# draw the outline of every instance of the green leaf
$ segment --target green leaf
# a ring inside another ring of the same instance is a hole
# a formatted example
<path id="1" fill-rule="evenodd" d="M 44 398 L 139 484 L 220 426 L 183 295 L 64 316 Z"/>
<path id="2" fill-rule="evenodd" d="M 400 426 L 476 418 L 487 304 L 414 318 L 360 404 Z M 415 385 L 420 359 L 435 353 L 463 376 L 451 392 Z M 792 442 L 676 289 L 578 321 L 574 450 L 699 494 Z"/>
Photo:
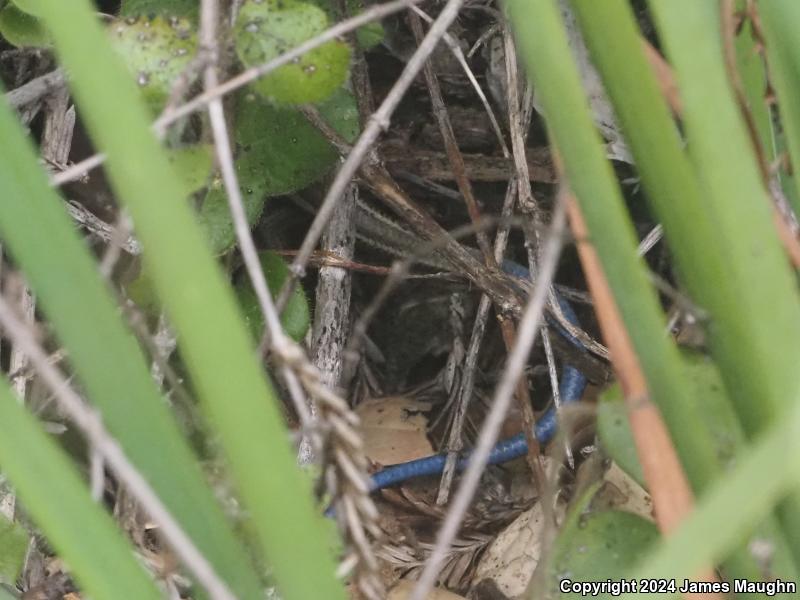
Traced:
<path id="1" fill-rule="evenodd" d="M 20 10 L 31 15 L 37 16 L 41 16 L 41 3 L 37 0 L 12 0 L 12 3 L 16 5 Z"/>
<path id="2" fill-rule="evenodd" d="M 0 463 L 12 482 L 28 514 L 45 533 L 49 541 L 67 564 L 87 595 L 100 600 L 118 598 L 122 589 L 126 597 L 148 600 L 159 600 L 162 596 L 136 559 L 131 548 L 106 512 L 94 502 L 74 466 L 19 403 L 4 380 L 0 384 Z"/>
<path id="3" fill-rule="evenodd" d="M 11 521 L 0 515 L 0 581 L 12 584 L 16 581 L 23 567 L 30 537 L 27 531 L 17 522 Z"/>
<path id="4" fill-rule="evenodd" d="M 613 580 L 621 579 L 635 563 L 659 538 L 658 530 L 652 522 L 631 513 L 622 511 L 604 511 L 596 513 L 592 512 L 574 517 L 559 535 L 554 548 L 554 569 L 553 576 L 568 573 L 571 580 L 578 581 L 602 581 L 609 578 Z M 564 599 L 586 597 L 571 593 L 563 593 L 559 596 Z"/>
<path id="5" fill-rule="evenodd" d="M 800 404 L 796 403 L 787 417 L 771 427 L 750 449 L 747 455 L 738 462 L 731 473 L 714 484 L 707 494 L 700 499 L 694 510 L 667 539 L 663 541 L 647 555 L 635 573 L 636 577 L 661 577 L 690 578 L 699 568 L 720 562 L 735 547 L 741 544 L 749 537 L 757 523 L 768 515 L 777 502 L 800 484 Z M 641 596 L 631 594 L 622 598 L 633 600 Z"/>
<path id="6" fill-rule="evenodd" d="M 702 409 L 702 423 L 713 443 L 717 460 L 722 471 L 727 472 L 733 469 L 738 460 L 747 450 L 746 438 L 729 399 L 725 393 L 724 384 L 718 369 L 708 357 L 692 351 L 683 351 L 687 376 L 693 391 L 693 399 Z M 647 487 L 638 458 L 624 403 L 619 385 L 615 385 L 601 394 L 597 420 L 598 434 L 602 446 L 613 460 L 643 486 Z M 759 525 L 754 537 L 770 545 L 772 552 L 770 577 L 796 578 L 797 572 L 794 568 L 790 551 L 779 532 L 776 522 L 769 518 Z"/>
<path id="7" fill-rule="evenodd" d="M 245 66 L 251 67 L 263 64 L 328 29 L 328 18 L 323 10 L 314 5 L 290 0 L 247 0 L 240 10 L 234 29 L 236 51 Z M 338 41 L 331 41 L 307 53 L 296 62 L 283 66 L 254 83 L 253 87 L 261 94 L 277 102 L 294 104 L 318 102 L 327 98 L 344 83 L 348 73 L 350 50 L 346 44 Z"/>
<path id="8" fill-rule="evenodd" d="M 597 434 L 603 448 L 610 458 L 641 485 L 646 488 L 646 483 L 641 464 L 638 459 L 634 438 L 630 426 L 620 384 L 614 384 L 600 395 L 597 411 Z"/>
<path id="9" fill-rule="evenodd" d="M 356 38 L 359 45 L 362 49 L 367 50 L 371 49 L 382 43 L 386 36 L 384 26 L 379 22 L 373 22 L 358 28 L 356 32 Z"/>
<path id="10" fill-rule="evenodd" d="M 596 484 L 587 489 L 573 504 L 548 556 L 539 568 L 543 570 L 547 598 L 573 599 L 582 597 L 575 593 L 560 593 L 559 584 L 563 578 L 578 582 L 616 580 L 623 578 L 640 557 L 659 539 L 658 530 L 652 522 L 631 513 L 616 510 L 592 511 L 590 506 L 600 486 Z"/>
<path id="11" fill-rule="evenodd" d="M 684 351 L 686 377 L 692 389 L 694 401 L 702 408 L 700 424 L 704 426 L 713 444 L 716 458 L 721 469 L 726 470 L 732 465 L 735 455 L 745 446 L 745 438 L 735 413 L 728 398 L 718 369 L 709 358 L 699 353 Z M 637 456 L 634 440 L 620 386 L 616 384 L 601 394 L 597 420 L 598 435 L 603 446 L 611 458 L 642 485 L 646 486 L 642 469 Z"/>
<path id="12" fill-rule="evenodd" d="M 236 237 L 225 189 L 223 183 L 217 179 L 211 185 L 204 199 L 198 217 L 200 225 L 203 227 L 208 245 L 214 255 L 224 254 L 236 244 Z M 252 226 L 260 219 L 266 199 L 265 195 L 256 193 L 255 188 L 245 187 L 246 183 L 240 178 L 240 185 L 242 189 L 242 198 L 248 223 Z"/>
<path id="13" fill-rule="evenodd" d="M 125 290 L 129 299 L 133 301 L 137 307 L 150 317 L 156 317 L 160 315 L 162 311 L 162 306 L 153 285 L 152 279 L 149 275 L 146 267 L 142 265 L 138 274 L 134 279 L 125 285 Z"/>
<path id="14" fill-rule="evenodd" d="M 552 575 L 556 577 L 560 574 L 569 574 L 569 580 L 585 582 L 590 581 L 619 580 L 654 543 L 659 537 L 658 531 L 653 523 L 631 513 L 620 511 L 603 511 L 579 516 L 566 527 L 559 536 L 555 546 L 554 571 Z M 560 598 L 565 599 L 586 598 L 576 593 L 561 593 Z"/>
<path id="15" fill-rule="evenodd" d="M 235 138 L 237 149 L 237 170 L 245 192 L 252 188 L 254 194 L 271 196 L 285 194 L 301 189 L 322 177 L 337 160 L 338 155 L 318 130 L 309 123 L 303 115 L 294 109 L 277 107 L 255 96 L 248 95 L 240 104 L 237 112 Z M 353 136 L 352 123 L 345 112 L 354 105 L 353 97 L 345 92 L 338 92 L 331 100 L 319 108 L 325 117 L 328 110 L 334 118 L 329 119 L 332 126 L 348 137 Z"/>
<path id="16" fill-rule="evenodd" d="M 327 99 L 317 105 L 320 113 L 331 126 L 349 143 L 354 143 L 360 132 L 360 127 L 358 109 L 354 96 L 349 90 L 343 87 L 337 90 Z"/>
<path id="17" fill-rule="evenodd" d="M 356 39 L 360 47 L 365 50 L 369 50 L 382 42 L 385 37 L 385 31 L 383 26 L 378 20 L 359 27 L 356 31 Z M 338 5 L 331 0 L 312 0 L 312 3 L 324 10 L 331 22 L 335 22 L 340 19 Z M 363 10 L 364 2 L 361 0 L 346 0 L 346 4 L 348 12 L 348 16 L 354 16 L 360 14 Z"/>
<path id="18" fill-rule="evenodd" d="M 199 5 L 198 0 L 123 0 L 121 5 L 119 14 L 123 17 L 134 17 L 155 15 L 159 15 L 167 17 L 181 17 L 196 21 L 199 11 Z"/>
<path id="19" fill-rule="evenodd" d="M 184 19 L 171 19 L 158 16 L 123 19 L 118 19 L 109 25 L 110 35 L 116 50 L 123 59 L 138 85 L 145 100 L 154 112 L 161 109 L 169 97 L 172 86 L 177 77 L 182 74 L 194 58 L 197 47 L 197 41 L 190 22 Z"/>
<path id="20" fill-rule="evenodd" d="M 0 11 L 0 33 L 8 42 L 17 47 L 48 47 L 51 43 L 49 34 L 36 17 L 21 10 L 15 5 L 9 4 Z"/>
<path id="21" fill-rule="evenodd" d="M 206 144 L 199 144 L 190 146 L 168 149 L 167 153 L 168 159 L 185 186 L 187 196 L 201 188 L 208 183 L 212 165 L 213 153 L 213 146 Z"/>
<path id="22" fill-rule="evenodd" d="M 322 135 L 295 109 L 275 106 L 254 94 L 245 94 L 240 100 L 236 114 L 234 137 L 237 151 L 236 168 L 248 220 L 252 226 L 260 218 L 267 197 L 289 193 L 303 188 L 323 177 L 336 162 L 338 155 Z M 224 253 L 235 244 L 235 234 L 224 189 L 220 181 L 215 181 L 209 189 L 200 210 L 199 219 L 207 234 L 212 251 L 216 254 Z M 358 135 L 357 109 L 352 94 L 340 88 L 318 108 L 333 127 L 350 142 Z"/>
<path id="23" fill-rule="evenodd" d="M 301 341 L 310 327 L 310 313 L 308 300 L 302 288 L 298 286 L 294 291 L 281 315 L 281 323 L 285 332 L 296 341 Z M 236 286 L 236 292 L 244 317 L 253 337 L 254 342 L 258 343 L 263 335 L 265 325 L 263 315 L 255 292 L 246 274 Z M 267 251 L 260 254 L 259 258 L 270 291 L 274 299 L 291 273 L 283 258 L 274 252 Z"/>

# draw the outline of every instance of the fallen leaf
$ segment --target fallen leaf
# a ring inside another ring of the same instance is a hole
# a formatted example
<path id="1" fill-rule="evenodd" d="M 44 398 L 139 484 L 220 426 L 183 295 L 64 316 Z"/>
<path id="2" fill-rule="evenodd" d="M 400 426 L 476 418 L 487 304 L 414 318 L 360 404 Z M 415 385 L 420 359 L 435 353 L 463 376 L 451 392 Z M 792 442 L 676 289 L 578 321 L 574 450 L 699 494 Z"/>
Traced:
<path id="1" fill-rule="evenodd" d="M 407 581 L 402 581 L 388 593 L 387 600 L 407 600 L 410 596 L 417 582 Z M 427 595 L 425 600 L 466 600 L 463 596 L 458 595 L 443 589 L 438 588 L 433 590 Z"/>
<path id="2" fill-rule="evenodd" d="M 424 457 L 435 453 L 426 435 L 427 421 L 424 413 L 431 410 L 430 403 L 416 401 L 412 399 L 398 396 L 367 400 L 358 406 L 356 411 L 361 421 L 361 430 L 364 442 L 365 453 L 372 461 L 385 465 L 396 464 Z"/>
<path id="3" fill-rule="evenodd" d="M 502 531 L 488 548 L 477 567 L 473 581 L 477 583 L 486 579 L 493 580 L 501 592 L 510 597 L 515 597 L 525 592 L 541 556 L 541 544 L 546 523 L 541 503 L 537 503 L 534 507 L 523 513 Z M 556 518 L 559 522 L 564 515 L 565 507 L 560 502 L 556 508 Z"/>
<path id="4" fill-rule="evenodd" d="M 653 512 L 653 504 L 650 496 L 639 483 L 619 467 L 616 463 L 612 463 L 604 476 L 604 485 L 598 494 L 608 502 L 608 508 L 633 513 L 654 523 Z"/>

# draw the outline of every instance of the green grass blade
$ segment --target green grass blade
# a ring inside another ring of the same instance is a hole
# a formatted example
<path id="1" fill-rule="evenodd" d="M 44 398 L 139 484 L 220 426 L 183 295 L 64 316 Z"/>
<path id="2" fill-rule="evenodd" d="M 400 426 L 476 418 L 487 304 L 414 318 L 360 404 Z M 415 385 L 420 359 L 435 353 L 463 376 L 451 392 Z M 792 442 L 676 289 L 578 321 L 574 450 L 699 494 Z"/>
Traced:
<path id="1" fill-rule="evenodd" d="M 1 585 L 0 586 L 0 600 L 18 600 Z"/>
<path id="2" fill-rule="evenodd" d="M 216 427 L 261 545 L 285 598 L 343 598 L 343 588 L 334 578 L 334 562 L 326 546 L 326 530 L 313 504 L 309 484 L 297 468 L 275 394 L 260 367 L 232 295 L 210 253 L 179 184 L 153 134 L 133 81 L 117 58 L 86 0 L 69 2 L 42 0 L 43 18 L 51 31 L 59 56 L 69 70 L 71 85 L 93 140 L 108 157 L 107 167 L 111 182 L 133 218 L 153 280 L 177 330 L 182 354 L 212 424 Z"/>
<path id="3" fill-rule="evenodd" d="M 755 444 L 734 471 L 718 482 L 698 504 L 696 509 L 682 525 L 646 559 L 644 564 L 636 573 L 637 578 L 666 577 L 679 579 L 690 578 L 703 566 L 713 564 L 724 556 L 729 548 L 743 542 L 755 526 L 787 492 L 796 491 L 800 483 L 800 402 L 785 419 L 775 426 Z"/>
<path id="4" fill-rule="evenodd" d="M 769 69 L 770 79 L 779 101 L 781 120 L 793 170 L 794 194 L 786 193 L 793 201 L 793 209 L 800 214 L 800 134 L 800 45 L 797 38 L 798 27 L 800 27 L 800 6 L 793 0 L 775 0 L 759 3 L 758 9 L 761 20 Z"/>
<path id="5" fill-rule="evenodd" d="M 0 383 L 0 465 L 13 484 L 27 511 L 66 563 L 86 594 L 97 600 L 113 600 L 123 596 L 140 600 L 159 600 L 162 596 L 135 558 L 132 549 L 125 541 L 112 520 L 92 499 L 84 483 L 69 460 L 19 403 L 3 379 Z"/>
<path id="6" fill-rule="evenodd" d="M 716 471 L 716 461 L 711 443 L 699 426 L 699 408 L 692 401 L 677 348 L 664 334 L 664 320 L 657 298 L 650 285 L 644 263 L 636 254 L 637 241 L 613 173 L 591 118 L 577 68 L 574 63 L 558 9 L 552 0 L 536 1 L 510 0 L 506 3 L 522 54 L 534 82 L 555 144 L 562 156 L 569 181 L 578 199 L 595 245 L 648 382 L 650 393 L 664 415 L 689 478 L 695 489 L 701 489 Z"/>
<path id="7" fill-rule="evenodd" d="M 0 584 L 16 581 L 24 568 L 26 555 L 31 537 L 26 528 L 19 523 L 9 519 L 6 515 L 0 515 Z M 2 492 L 5 496 L 7 486 L 3 485 Z"/>
<path id="8" fill-rule="evenodd" d="M 800 305 L 772 225 L 771 209 L 763 191 L 756 198 L 743 182 L 740 195 L 723 186 L 712 186 L 707 177 L 702 182 L 682 148 L 682 143 L 654 76 L 640 49 L 640 42 L 633 16 L 625 0 L 609 0 L 601 6 L 586 0 L 573 1 L 593 57 L 603 76 L 651 202 L 662 222 L 680 274 L 697 304 L 709 314 L 712 348 L 727 384 L 728 396 L 738 400 L 736 407 L 742 427 L 752 435 L 758 424 L 771 422 L 785 409 L 786 398 L 778 396 L 778 387 L 764 387 L 766 382 L 782 381 L 785 391 L 795 386 L 784 358 L 776 352 L 789 353 L 800 359 L 794 334 L 795 324 L 764 325 L 773 318 L 768 306 L 776 306 L 777 314 L 797 314 L 797 324 L 800 328 Z M 742 168 L 749 161 L 750 176 L 756 178 L 756 188 L 761 186 L 751 142 L 741 128 L 738 148 L 733 137 L 721 134 L 734 126 L 709 123 L 714 116 L 704 110 L 703 131 L 689 131 L 696 155 L 711 151 Z M 730 216 L 720 218 L 720 211 L 744 215 L 757 232 L 759 224 L 752 213 L 762 213 L 761 243 L 741 231 L 749 224 Z M 753 562 L 740 553 L 735 560 L 740 569 Z M 736 106 L 730 106 L 734 111 L 719 121 L 739 119 Z M 684 100 L 686 114 L 696 108 L 690 97 Z M 726 78 L 725 66 L 720 61 L 712 68 Z M 753 247 L 763 250 L 758 261 L 753 262 Z M 726 193 L 724 200 L 711 201 L 717 193 Z M 750 395 L 745 398 L 739 389 L 746 384 Z M 609 32 L 613 32 L 615 44 L 607 44 Z M 730 177 L 734 174 L 720 172 L 719 177 Z M 716 164 L 718 157 L 707 157 Z"/>
<path id="9" fill-rule="evenodd" d="M 684 105 L 684 123 L 689 144 L 689 153 L 700 188 L 691 201 L 715 227 L 715 237 L 705 239 L 706 248 L 713 244 L 722 252 L 721 274 L 706 283 L 703 296 L 699 295 L 700 285 L 691 290 L 702 304 L 708 303 L 714 323 L 708 328 L 712 348 L 746 431 L 751 435 L 771 423 L 784 412 L 789 401 L 797 398 L 800 382 L 796 376 L 796 367 L 800 362 L 800 301 L 795 280 L 775 231 L 771 201 L 764 187 L 746 130 L 728 82 L 723 59 L 717 3 L 692 0 L 652 0 L 650 4 L 663 42 L 675 69 Z M 713 304 L 707 299 L 724 279 L 732 295 Z M 687 259 L 679 262 L 683 272 L 690 268 Z M 692 260 L 704 263 L 704 255 L 695 255 Z"/>
<path id="10" fill-rule="evenodd" d="M 786 152 L 786 133 L 780 129 L 784 127 L 790 131 L 797 131 L 797 121 L 800 121 L 800 116 L 793 108 L 800 100 L 800 73 L 795 70 L 795 74 L 787 73 L 779 57 L 772 67 L 770 76 L 772 87 L 778 90 L 777 96 L 783 106 L 790 106 L 789 112 L 782 117 L 780 128 L 774 112 L 769 105 L 767 95 L 770 90 L 764 56 L 765 50 L 751 19 L 747 19 L 742 26 L 735 38 L 736 65 L 741 81 L 742 89 L 768 168 L 774 167 L 777 157 Z M 800 214 L 800 197 L 795 179 L 783 165 L 777 172 L 777 181 L 786 201 L 796 214 Z M 770 29 L 764 26 L 763 22 L 758 31 L 768 39 L 772 36 L 763 32 Z M 745 0 L 739 0 L 736 5 L 736 10 L 743 10 L 746 4 Z M 789 91 L 784 90 L 786 85 L 790 86 Z M 793 95 L 796 101 L 790 100 Z"/>
<path id="11" fill-rule="evenodd" d="M 767 87 L 767 76 L 764 61 L 755 40 L 752 22 L 748 19 L 734 39 L 734 45 L 736 64 L 736 69 L 739 75 L 742 90 L 748 110 L 751 116 L 757 137 L 763 151 L 765 158 L 769 164 L 774 160 L 776 153 L 776 142 L 771 113 L 766 99 Z M 739 0 L 736 4 L 736 9 L 744 9 L 745 0 Z"/>
<path id="12" fill-rule="evenodd" d="M 127 456 L 143 473 L 190 537 L 231 587 L 244 595 L 257 594 L 261 586 L 204 480 L 193 455 L 153 383 L 137 342 L 123 326 L 118 309 L 99 275 L 95 264 L 63 207 L 63 202 L 48 184 L 29 141 L 9 109 L 3 103 L 0 110 L 0 189 L 4 190 L 0 204 L 0 236 L 37 294 L 38 302 L 52 322 L 60 339 L 69 350 L 70 360 L 89 396 L 102 413 L 103 419 L 110 432 L 118 439 Z"/>
<path id="13" fill-rule="evenodd" d="M 647 306 L 649 333 L 644 332 L 642 312 L 630 312 L 629 304 L 637 300 L 642 304 L 652 302 L 648 284 L 637 277 L 631 282 L 633 269 L 643 268 L 636 261 L 630 232 L 626 248 L 618 246 L 621 236 L 618 232 L 630 228 L 614 178 L 605 159 L 587 110 L 585 98 L 576 69 L 567 75 L 564 58 L 555 57 L 570 55 L 561 23 L 552 3 L 536 3 L 536 14 L 514 19 L 519 31 L 518 41 L 530 58 L 530 67 L 556 143 L 563 155 L 568 175 L 585 212 L 592 236 L 639 355 L 653 395 L 669 427 L 679 453 L 695 490 L 702 491 L 719 471 L 719 465 L 709 447 L 710 439 L 695 426 L 703 420 L 689 390 L 683 389 L 684 375 L 678 365 L 668 365 L 673 377 L 681 378 L 680 383 L 664 375 L 666 368 L 660 361 L 673 359 L 674 348 L 669 346 L 658 326 L 658 313 Z M 752 561 L 742 552 L 736 552 L 727 566 L 736 574 L 759 574 Z M 658 161 L 665 158 L 660 147 L 651 143 L 647 149 Z M 604 11 L 609 3 L 591 5 Z M 513 6 L 525 6 L 512 1 L 509 6 L 514 17 Z M 653 351 L 654 342 L 662 347 L 658 353 Z M 674 128 L 671 133 L 677 143 Z M 690 210 L 683 218 L 694 213 Z"/>

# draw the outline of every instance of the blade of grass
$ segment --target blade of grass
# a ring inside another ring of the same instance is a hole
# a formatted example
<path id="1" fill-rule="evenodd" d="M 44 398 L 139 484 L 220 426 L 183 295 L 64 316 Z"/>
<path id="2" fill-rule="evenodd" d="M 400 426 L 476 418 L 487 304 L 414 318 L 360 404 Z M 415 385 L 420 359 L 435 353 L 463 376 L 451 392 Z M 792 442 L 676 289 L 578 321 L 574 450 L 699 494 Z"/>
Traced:
<path id="1" fill-rule="evenodd" d="M 163 597 L 135 558 L 132 549 L 123 538 L 113 521 L 92 499 L 86 487 L 70 461 L 19 403 L 3 379 L 0 383 L 0 464 L 13 484 L 27 511 L 35 522 L 46 534 L 48 540 L 67 564 L 87 595 L 98 600 L 118 598 L 122 595 L 143 600 L 158 600 Z M 98 557 L 102 557 L 102 568 L 98 568 Z"/>
<path id="2" fill-rule="evenodd" d="M 796 214 L 800 214 L 800 179 L 797 174 L 800 164 L 800 110 L 796 107 L 800 106 L 800 45 L 797 40 L 797 29 L 800 25 L 800 6 L 795 2 L 787 2 L 779 0 L 775 2 L 762 2 L 758 4 L 758 9 L 769 71 L 769 78 L 781 108 L 781 124 L 783 128 L 783 141 L 788 150 L 794 170 L 793 175 L 787 178 L 793 183 L 794 189 L 786 194 L 792 202 L 792 207 Z"/>
<path id="3" fill-rule="evenodd" d="M 55 46 L 71 76 L 70 81 L 94 142 L 107 154 L 110 181 L 133 218 L 156 287 L 179 334 L 182 354 L 213 425 L 217 428 L 243 499 L 252 517 L 253 528 L 285 598 L 344 598 L 343 589 L 334 577 L 334 562 L 325 544 L 327 530 L 313 505 L 309 484 L 296 467 L 274 391 L 262 373 L 231 292 L 226 285 L 187 203 L 183 199 L 181 186 L 149 128 L 147 114 L 137 96 L 136 86 L 111 48 L 87 0 L 65 3 L 60 0 L 43 0 L 43 18 L 53 36 Z"/>
<path id="4" fill-rule="evenodd" d="M 780 108 L 781 122 L 794 174 L 791 178 L 795 184 L 794 194 L 786 194 L 793 202 L 793 208 L 796 213 L 800 214 L 800 142 L 800 44 L 797 39 L 797 33 L 800 26 L 800 5 L 795 1 L 775 0 L 776 1 L 758 3 L 758 12 L 760 16 L 769 68 L 769 77 L 776 93 Z"/>
<path id="5" fill-rule="evenodd" d="M 88 394 L 102 414 L 104 422 L 123 447 L 127 456 L 148 479 L 170 511 L 232 589 L 246 597 L 257 595 L 262 586 L 204 480 L 196 460 L 153 383 L 138 343 L 123 326 L 118 309 L 97 271 L 97 267 L 66 213 L 63 201 L 50 187 L 29 141 L 7 106 L 0 103 L 0 189 L 4 190 L 0 204 L 0 235 L 37 295 L 38 302 L 55 327 L 59 339 L 68 349 L 71 362 Z"/>
<path id="6" fill-rule="evenodd" d="M 718 275 L 691 290 L 713 315 L 708 330 L 712 349 L 746 432 L 751 435 L 774 421 L 797 395 L 800 384 L 794 369 L 800 362 L 800 302 L 795 281 L 775 232 L 771 202 L 763 185 L 745 127 L 728 83 L 723 56 L 717 3 L 676 0 L 651 0 L 650 5 L 668 55 L 672 59 L 684 104 L 683 118 L 689 143 L 688 151 L 700 188 L 690 199 L 698 214 L 692 219 L 704 219 L 714 224 L 714 236 L 702 238 L 706 252 L 691 255 L 695 264 L 705 262 L 709 246 L 714 245 L 722 255 L 715 258 Z M 682 272 L 690 270 L 689 260 L 680 260 Z M 724 287 L 728 298 L 711 298 L 721 295 Z M 633 135 L 635 125 L 633 119 L 628 128 Z"/>
<path id="7" fill-rule="evenodd" d="M 695 492 L 702 492 L 721 470 L 707 433 L 700 430 L 702 405 L 695 400 L 687 386 L 676 348 L 664 335 L 660 312 L 642 264 L 635 255 L 635 241 L 620 193 L 590 117 L 577 69 L 573 63 L 561 20 L 554 2 L 521 3 L 515 0 L 507 4 L 519 33 L 518 39 L 529 60 L 528 65 L 538 90 L 553 137 L 564 159 L 566 171 L 581 206 L 591 234 L 648 383 L 648 387 L 667 424 L 684 468 Z M 734 576 L 759 576 L 753 559 L 742 551 L 735 551 L 728 562 L 728 568 Z M 527 6 L 530 13 L 526 18 L 522 6 Z M 637 38 L 636 52 L 642 46 Z"/>
<path id="8" fill-rule="evenodd" d="M 578 200 L 619 309 L 626 324 L 647 380 L 650 393 L 661 411 L 673 435 L 676 447 L 694 489 L 701 490 L 717 470 L 715 457 L 710 441 L 699 426 L 699 407 L 693 403 L 676 347 L 664 334 L 664 320 L 657 298 L 649 283 L 645 265 L 636 252 L 637 242 L 612 170 L 590 116 L 577 68 L 574 63 L 557 6 L 550 0 L 532 2 L 509 0 L 506 4 L 524 59 L 537 89 L 554 142 L 563 158 L 570 185 Z"/>
<path id="9" fill-rule="evenodd" d="M 772 125 L 772 116 L 766 100 L 767 82 L 767 77 L 763 58 L 755 41 L 752 21 L 748 19 L 735 37 L 734 42 L 736 65 L 748 109 L 752 117 L 753 123 L 767 162 L 770 163 L 774 160 L 776 147 L 775 132 Z M 732 0 L 734 10 L 743 10 L 746 0 Z M 719 5 L 724 8 L 725 1 Z"/>
<path id="10" fill-rule="evenodd" d="M 763 519 L 780 499 L 789 492 L 795 492 L 800 484 L 800 403 L 795 403 L 795 407 L 787 416 L 763 435 L 733 471 L 715 484 L 698 504 L 694 512 L 673 535 L 650 554 L 635 574 L 636 579 L 669 577 L 681 581 L 692 576 L 700 566 L 716 562 L 726 555 L 727 549 L 744 541 L 758 522 Z M 632 599 L 637 596 L 632 594 L 623 597 Z"/>
<path id="11" fill-rule="evenodd" d="M 761 30 L 756 28 L 754 21 L 757 17 L 754 5 L 747 10 L 747 0 L 722 0 L 720 6 L 723 34 L 723 47 L 727 53 L 728 35 L 734 35 L 732 42 L 735 73 L 731 74 L 729 66 L 728 78 L 737 94 L 740 112 L 745 116 L 751 138 L 757 150 L 761 170 L 777 208 L 775 214 L 779 235 L 795 270 L 799 263 L 796 235 L 791 227 L 793 219 L 783 215 L 787 211 L 794 211 L 798 215 L 798 194 L 792 177 L 787 172 L 786 166 L 776 162 L 776 158 L 784 152 L 783 136 L 777 128 L 778 122 L 768 102 L 768 84 Z M 737 35 L 735 18 L 737 14 L 748 14 Z"/>
<path id="12" fill-rule="evenodd" d="M 742 398 L 737 388 L 743 376 L 736 370 L 746 369 L 745 378 L 758 382 L 782 380 L 785 390 L 790 388 L 792 371 L 776 353 L 787 352 L 799 359 L 796 340 L 791 339 L 794 324 L 786 327 L 761 326 L 773 318 L 768 305 L 777 306 L 777 314 L 791 314 L 796 310 L 800 326 L 800 309 L 772 223 L 771 209 L 762 189 L 761 198 L 766 219 L 761 235 L 775 242 L 776 253 L 763 252 L 756 270 L 752 257 L 753 247 L 762 247 L 750 236 L 743 236 L 741 222 L 732 232 L 729 219 L 720 219 L 709 198 L 716 192 L 708 185 L 702 187 L 681 145 L 681 140 L 649 66 L 641 52 L 635 21 L 625 0 L 608 0 L 601 5 L 585 0 L 573 2 L 594 61 L 601 73 L 633 154 L 649 199 L 662 222 L 682 279 L 695 300 L 708 314 L 711 323 L 712 349 L 728 382 L 729 398 L 736 389 L 738 399 L 738 414 L 744 430 L 753 435 L 754 422 L 770 422 L 785 411 L 786 399 L 767 395 L 779 393 L 775 389 L 750 387 L 750 398 Z M 738 148 L 705 121 L 710 130 L 697 133 L 690 139 L 704 138 L 726 139 L 727 152 L 751 161 L 750 170 L 760 188 L 760 178 L 749 138 L 742 134 Z M 735 195 L 727 189 L 723 210 L 745 214 L 756 212 L 751 205 L 757 203 L 745 187 L 743 195 Z M 743 552 L 739 552 L 730 567 L 737 570 L 755 566 Z M 783 515 L 785 531 L 796 521 L 791 508 Z M 696 100 L 683 94 L 685 115 L 693 110 Z M 759 335 L 760 344 L 749 343 L 754 335 Z M 614 44 L 607 44 L 609 32 L 613 32 Z M 725 76 L 724 64 L 715 67 Z M 767 263 L 771 257 L 776 264 Z"/>
<path id="13" fill-rule="evenodd" d="M 592 297 L 599 328 L 610 353 L 615 376 L 622 390 L 635 449 L 648 491 L 653 501 L 655 520 L 661 532 L 669 533 L 692 507 L 694 498 L 688 481 L 663 419 L 654 404 L 649 400 L 645 377 L 631 343 L 629 334 L 614 302 L 611 290 L 592 244 L 579 242 L 577 246 L 578 254 L 590 293 Z M 585 221 L 575 200 L 570 193 L 567 197 L 567 208 L 574 237 L 580 241 L 588 237 Z"/>
<path id="14" fill-rule="evenodd" d="M 0 586 L 0 600 L 18 600 L 1 585 Z"/>

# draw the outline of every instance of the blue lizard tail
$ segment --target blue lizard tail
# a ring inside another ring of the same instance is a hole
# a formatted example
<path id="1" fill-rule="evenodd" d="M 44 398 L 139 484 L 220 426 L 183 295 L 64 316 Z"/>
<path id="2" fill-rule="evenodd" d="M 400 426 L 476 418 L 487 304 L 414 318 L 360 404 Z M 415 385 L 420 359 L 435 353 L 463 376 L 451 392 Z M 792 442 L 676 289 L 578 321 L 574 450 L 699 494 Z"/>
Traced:
<path id="1" fill-rule="evenodd" d="M 446 454 L 438 454 L 427 457 L 386 467 L 372 476 L 370 488 L 372 491 L 395 485 L 417 477 L 439 475 L 443 472 L 446 461 Z M 529 449 L 523 432 L 512 437 L 499 441 L 492 450 L 489 457 L 489 464 L 501 464 L 526 455 Z M 562 405 L 578 401 L 582 395 L 587 383 L 585 376 L 574 366 L 567 364 L 563 369 L 559 388 Z M 536 423 L 534 434 L 539 443 L 545 444 L 552 438 L 557 429 L 557 414 L 552 406 Z M 527 279 L 531 276 L 526 268 L 511 261 L 503 261 L 503 270 L 516 277 Z M 564 315 L 570 323 L 578 325 L 578 319 L 570 304 L 562 298 L 557 296 L 557 300 Z M 583 345 L 556 323 L 555 328 L 572 344 L 583 350 Z M 462 472 L 469 463 L 470 451 L 462 456 L 457 463 L 456 472 Z"/>

